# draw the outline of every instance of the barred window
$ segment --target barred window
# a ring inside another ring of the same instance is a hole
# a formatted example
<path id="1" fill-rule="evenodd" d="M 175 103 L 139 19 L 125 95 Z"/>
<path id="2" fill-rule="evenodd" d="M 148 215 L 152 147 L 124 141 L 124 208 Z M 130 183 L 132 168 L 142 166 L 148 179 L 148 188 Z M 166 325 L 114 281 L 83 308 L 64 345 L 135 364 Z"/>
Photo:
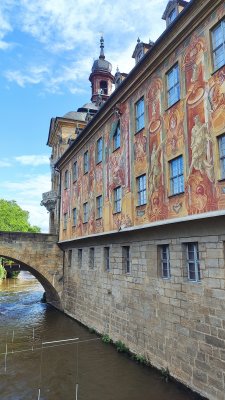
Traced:
<path id="1" fill-rule="evenodd" d="M 130 250 L 130 246 L 123 246 L 122 249 L 122 255 L 123 265 L 123 269 L 124 273 L 130 273 L 131 271 L 131 267 Z"/>
<path id="2" fill-rule="evenodd" d="M 162 245 L 161 247 L 160 245 L 161 269 L 161 274 L 162 278 L 167 279 L 169 279 L 171 275 L 170 272 L 170 264 L 169 249 L 169 245 Z"/>
<path id="3" fill-rule="evenodd" d="M 201 280 L 200 275 L 200 267 L 199 256 L 198 243 L 187 243 L 186 245 L 187 263 L 188 275 L 188 279 L 191 281 L 198 282 Z"/>
<path id="4" fill-rule="evenodd" d="M 105 269 L 107 272 L 110 271 L 110 248 L 108 247 L 104 247 L 104 263 Z"/>

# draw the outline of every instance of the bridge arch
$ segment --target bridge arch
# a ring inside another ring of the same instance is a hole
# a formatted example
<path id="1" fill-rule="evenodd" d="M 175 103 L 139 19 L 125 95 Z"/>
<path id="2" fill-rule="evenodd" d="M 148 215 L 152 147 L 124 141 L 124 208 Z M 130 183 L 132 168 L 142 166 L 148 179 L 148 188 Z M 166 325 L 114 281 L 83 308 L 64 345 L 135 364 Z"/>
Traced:
<path id="1" fill-rule="evenodd" d="M 46 300 L 55 307 L 62 310 L 63 271 L 63 253 L 57 244 L 57 236 L 44 234 L 0 232 L 0 257 L 12 260 L 21 265 L 21 270 L 30 272 L 42 285 L 46 293 Z"/>

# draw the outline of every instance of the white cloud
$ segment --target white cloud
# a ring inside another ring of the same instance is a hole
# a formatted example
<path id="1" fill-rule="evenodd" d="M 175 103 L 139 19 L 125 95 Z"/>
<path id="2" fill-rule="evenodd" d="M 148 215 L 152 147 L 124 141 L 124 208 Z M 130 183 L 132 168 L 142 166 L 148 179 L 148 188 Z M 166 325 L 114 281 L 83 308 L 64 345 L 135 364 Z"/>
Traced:
<path id="1" fill-rule="evenodd" d="M 12 164 L 9 160 L 5 159 L 1 160 L 0 161 L 0 168 L 9 167 L 13 166 L 12 165 Z"/>
<path id="2" fill-rule="evenodd" d="M 45 165 L 49 165 L 49 156 L 47 155 L 22 155 L 24 156 L 19 156 L 15 157 L 15 160 L 23 165 L 28 165 L 36 167 L 36 166 Z"/>
<path id="3" fill-rule="evenodd" d="M 39 205 L 42 199 L 42 193 L 49 191 L 51 188 L 51 183 L 50 174 L 38 175 L 26 176 L 19 181 L 5 181 L 1 182 L 1 187 L 0 196 L 7 200 L 16 200 L 19 205 L 30 213 L 30 222 L 32 225 L 36 225 L 40 227 L 43 233 L 48 231 L 48 214 L 45 208 Z"/>
<path id="4" fill-rule="evenodd" d="M 47 78 L 49 74 L 49 72 L 48 68 L 44 66 L 40 67 L 33 66 L 24 71 L 14 70 L 9 70 L 4 73 L 5 77 L 11 82 L 16 82 L 19 86 L 23 87 L 27 84 L 39 84 L 42 82 L 47 81 Z"/>

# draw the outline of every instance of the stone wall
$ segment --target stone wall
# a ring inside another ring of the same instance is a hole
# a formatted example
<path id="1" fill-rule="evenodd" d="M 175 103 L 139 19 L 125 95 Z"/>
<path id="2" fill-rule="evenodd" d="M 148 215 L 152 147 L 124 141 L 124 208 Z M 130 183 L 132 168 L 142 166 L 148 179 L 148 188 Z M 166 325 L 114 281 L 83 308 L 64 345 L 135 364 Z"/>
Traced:
<path id="1" fill-rule="evenodd" d="M 64 308 L 66 313 L 80 321 L 84 324 L 110 336 L 114 341 L 121 340 L 134 352 L 143 355 L 157 368 L 168 368 L 172 376 L 211 400 L 224 400 L 225 368 L 225 277 L 224 261 L 225 218 L 222 217 L 170 225 L 126 233 L 119 232 L 114 235 L 67 243 L 64 288 Z M 188 280 L 185 247 L 190 242 L 198 243 L 201 278 L 200 282 L 192 282 Z M 170 253 L 171 279 L 162 279 L 158 256 L 158 246 L 169 243 Z M 122 246 L 130 246 L 131 256 L 131 272 L 127 275 L 123 269 Z M 110 246 L 110 270 L 106 272 L 104 262 L 104 246 Z M 95 248 L 94 268 L 90 268 L 89 247 Z M 78 258 L 78 249 L 82 249 L 83 256 L 81 267 Z M 67 256 L 72 248 L 71 263 Z"/>

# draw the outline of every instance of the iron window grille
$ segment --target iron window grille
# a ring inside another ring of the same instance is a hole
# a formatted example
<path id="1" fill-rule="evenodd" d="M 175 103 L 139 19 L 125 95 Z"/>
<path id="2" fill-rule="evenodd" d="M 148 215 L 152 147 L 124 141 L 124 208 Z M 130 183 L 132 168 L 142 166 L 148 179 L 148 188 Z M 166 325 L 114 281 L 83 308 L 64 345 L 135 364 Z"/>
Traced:
<path id="1" fill-rule="evenodd" d="M 137 178 L 137 182 L 138 200 L 138 206 L 146 204 L 147 200 L 145 199 L 147 198 L 146 193 L 146 176 L 145 174 Z"/>
<path id="2" fill-rule="evenodd" d="M 162 245 L 161 247 L 160 245 L 161 265 L 161 275 L 163 279 L 169 279 L 171 275 L 170 268 L 170 262 L 169 249 L 169 245 Z"/>
<path id="3" fill-rule="evenodd" d="M 130 247 L 128 246 L 123 246 L 122 248 L 123 264 L 123 269 L 125 273 L 129 274 L 131 271 L 131 266 L 130 251 Z"/>
<path id="4" fill-rule="evenodd" d="M 216 70 L 225 65 L 225 19 L 223 19 L 212 31 L 212 40 L 213 56 L 214 70 Z"/>
<path id="5" fill-rule="evenodd" d="M 180 98 L 180 86 L 179 71 L 179 67 L 177 63 L 167 74 L 167 93 L 168 107 L 170 107 L 177 102 Z"/>
<path id="6" fill-rule="evenodd" d="M 144 128 L 145 124 L 144 117 L 144 97 L 142 97 L 136 104 L 136 132 L 137 132 Z"/>
<path id="7" fill-rule="evenodd" d="M 110 271 L 110 248 L 108 247 L 104 247 L 104 261 L 105 269 L 107 272 Z"/>
<path id="8" fill-rule="evenodd" d="M 198 244 L 196 243 L 187 243 L 186 247 L 187 255 L 187 263 L 188 275 L 188 279 L 191 281 L 198 282 L 201 280 L 200 275 L 200 268 L 199 255 Z"/>
<path id="9" fill-rule="evenodd" d="M 183 192 L 184 190 L 184 178 L 183 161 L 183 157 L 181 156 L 178 157 L 170 161 L 170 187 L 171 195 L 175 195 Z"/>

